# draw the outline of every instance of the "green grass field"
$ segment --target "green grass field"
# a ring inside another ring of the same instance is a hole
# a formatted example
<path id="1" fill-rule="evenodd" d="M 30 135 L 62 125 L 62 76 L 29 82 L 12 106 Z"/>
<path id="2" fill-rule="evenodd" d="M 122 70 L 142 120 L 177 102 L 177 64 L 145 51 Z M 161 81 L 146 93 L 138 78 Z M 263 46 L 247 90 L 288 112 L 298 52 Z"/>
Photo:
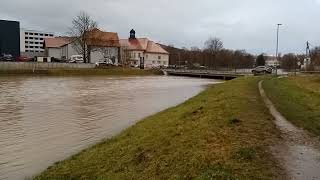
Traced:
<path id="1" fill-rule="evenodd" d="M 264 105 L 260 97 L 257 84 L 260 78 L 248 77 L 229 81 L 223 84 L 212 86 L 199 95 L 176 107 L 171 108 L 147 118 L 119 134 L 77 154 L 64 161 L 55 164 L 39 175 L 34 179 L 149 179 L 279 179 L 285 178 L 280 167 L 269 151 L 269 147 L 279 139 L 279 133 L 273 122 L 273 119 Z"/>
<path id="2" fill-rule="evenodd" d="M 296 125 L 305 129 L 316 135 L 320 136 L 320 76 L 298 76 L 294 77 L 284 78 L 279 79 L 275 78 L 270 79 L 264 82 L 264 87 L 268 96 L 275 105 L 280 112 L 290 121 Z"/>
<path id="3" fill-rule="evenodd" d="M 161 71 L 157 70 L 143 70 L 131 68 L 110 68 L 106 69 L 59 69 L 41 70 L 37 70 L 34 72 L 31 70 L 12 70 L 0 71 L 0 76 L 13 75 L 35 75 L 56 76 L 133 76 L 154 75 L 160 75 L 164 74 Z"/>

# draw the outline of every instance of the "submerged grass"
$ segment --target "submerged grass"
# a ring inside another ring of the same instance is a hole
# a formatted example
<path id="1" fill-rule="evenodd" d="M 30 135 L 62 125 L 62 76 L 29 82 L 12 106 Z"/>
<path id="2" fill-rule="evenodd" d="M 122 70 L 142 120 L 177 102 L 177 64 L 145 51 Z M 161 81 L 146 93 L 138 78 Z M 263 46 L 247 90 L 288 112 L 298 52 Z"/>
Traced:
<path id="1" fill-rule="evenodd" d="M 60 69 L 38 70 L 34 70 L 36 71 L 30 70 L 0 70 L 0 76 L 7 75 L 36 75 L 57 76 L 132 76 L 153 75 L 162 75 L 163 73 L 159 70 L 143 70 L 131 68 L 110 68 L 106 69 Z"/>
<path id="2" fill-rule="evenodd" d="M 277 140 L 279 133 L 274 124 L 272 118 L 261 99 L 257 88 L 258 78 L 249 77 L 234 80 L 210 87 L 199 95 L 176 107 L 171 108 L 145 119 L 114 137 L 81 152 L 64 161 L 56 163 L 34 179 L 283 179 L 284 176 L 278 163 L 273 159 L 268 147 Z"/>
<path id="3" fill-rule="evenodd" d="M 296 125 L 305 129 L 316 135 L 320 136 L 320 76 L 294 76 L 296 77 L 280 78 L 282 79 L 274 78 L 270 79 L 264 82 L 264 87 L 268 96 L 273 102 L 279 111 L 290 121 Z"/>

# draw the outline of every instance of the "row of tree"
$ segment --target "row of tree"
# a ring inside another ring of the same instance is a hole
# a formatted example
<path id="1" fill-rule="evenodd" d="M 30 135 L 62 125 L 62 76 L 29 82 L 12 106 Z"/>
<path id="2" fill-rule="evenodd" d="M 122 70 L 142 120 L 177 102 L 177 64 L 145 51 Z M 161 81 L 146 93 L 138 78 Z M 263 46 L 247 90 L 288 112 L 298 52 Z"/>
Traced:
<path id="1" fill-rule="evenodd" d="M 171 45 L 167 46 L 162 45 L 164 49 L 166 49 L 170 54 L 170 64 L 177 66 L 194 66 L 194 68 L 199 67 L 205 67 L 211 69 L 216 69 L 225 68 L 229 69 L 242 68 L 251 68 L 255 65 L 254 56 L 248 53 L 244 50 L 231 50 L 223 48 L 223 42 L 218 38 L 210 38 L 204 43 L 204 47 L 205 48 L 201 49 L 197 47 L 192 47 L 189 49 L 185 48 L 179 49 Z"/>
<path id="2" fill-rule="evenodd" d="M 179 49 L 171 45 L 168 46 L 162 45 L 170 54 L 170 65 L 198 67 L 204 67 L 213 69 L 224 68 L 232 69 L 239 68 L 251 68 L 260 65 L 265 65 L 266 60 L 263 54 L 259 55 L 257 58 L 243 50 L 233 50 L 225 49 L 221 40 L 215 37 L 210 37 L 204 44 L 203 50 L 198 47 L 191 47 L 190 49 L 184 48 Z M 85 62 L 90 63 L 90 50 L 87 44 L 87 32 L 97 27 L 97 22 L 93 20 L 91 16 L 84 12 L 80 12 L 78 16 L 73 19 L 71 29 L 70 27 L 69 35 L 74 38 L 75 47 L 79 54 L 82 54 Z M 303 64 L 306 57 L 305 55 L 298 55 L 291 53 L 279 57 L 280 64 L 281 68 L 288 69 L 294 69 L 299 68 L 299 65 Z M 310 52 L 310 57 L 311 61 L 309 66 L 310 70 L 320 66 L 320 47 L 315 47 Z"/>

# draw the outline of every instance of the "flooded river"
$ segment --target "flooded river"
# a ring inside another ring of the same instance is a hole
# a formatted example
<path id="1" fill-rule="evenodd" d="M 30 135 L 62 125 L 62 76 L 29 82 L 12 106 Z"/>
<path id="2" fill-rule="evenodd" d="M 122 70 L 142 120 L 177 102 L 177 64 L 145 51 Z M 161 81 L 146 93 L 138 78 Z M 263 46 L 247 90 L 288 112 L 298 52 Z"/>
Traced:
<path id="1" fill-rule="evenodd" d="M 204 79 L 182 78 L 163 76 L 153 77 L 124 77 L 120 78 L 90 77 L 83 78 L 79 77 L 0 77 L 0 179 L 24 179 L 32 176 L 40 172 L 57 161 L 62 160 L 106 138 L 116 134 L 145 117 L 180 103 L 199 93 L 209 84 L 217 83 L 218 81 Z"/>

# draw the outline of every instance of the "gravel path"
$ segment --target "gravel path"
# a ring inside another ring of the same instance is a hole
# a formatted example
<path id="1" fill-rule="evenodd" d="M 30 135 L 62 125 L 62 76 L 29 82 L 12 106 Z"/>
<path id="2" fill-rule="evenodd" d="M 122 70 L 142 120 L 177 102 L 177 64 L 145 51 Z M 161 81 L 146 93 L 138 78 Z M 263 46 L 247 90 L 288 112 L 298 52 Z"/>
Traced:
<path id="1" fill-rule="evenodd" d="M 284 167 L 286 169 L 290 179 L 305 180 L 313 180 L 320 179 L 320 144 L 319 139 L 311 136 L 303 130 L 295 126 L 279 113 L 273 104 L 270 100 L 266 95 L 262 85 L 262 80 L 259 84 L 259 90 L 262 97 L 266 105 L 269 109 L 271 114 L 274 116 L 276 126 L 281 130 L 282 141 L 272 147 L 272 151 L 274 155 Z"/>

